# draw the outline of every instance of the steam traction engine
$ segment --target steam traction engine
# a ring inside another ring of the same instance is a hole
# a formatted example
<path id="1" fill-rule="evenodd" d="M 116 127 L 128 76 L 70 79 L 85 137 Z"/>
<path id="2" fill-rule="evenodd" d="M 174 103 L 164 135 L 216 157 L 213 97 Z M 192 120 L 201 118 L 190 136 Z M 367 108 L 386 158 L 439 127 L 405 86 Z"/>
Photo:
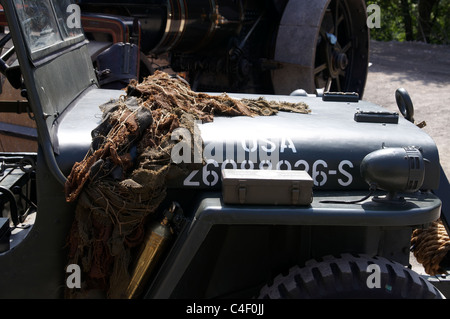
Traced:
<path id="1" fill-rule="evenodd" d="M 83 27 L 91 43 L 92 58 L 101 73 L 105 69 L 110 70 L 109 76 L 115 79 L 124 74 L 132 74 L 128 77 L 149 75 L 156 69 L 168 68 L 183 75 L 194 90 L 214 92 L 235 92 L 289 94 L 298 88 L 312 94 L 316 88 L 337 92 L 356 92 L 362 97 L 367 73 L 369 33 L 366 23 L 366 8 L 363 0 L 350 0 L 291 1 L 283 0 L 205 0 L 175 1 L 159 0 L 126 2 L 122 0 L 108 1 L 80 0 Z M 129 54 L 110 49 L 110 45 L 119 42 L 131 42 L 135 47 L 132 62 L 126 67 L 135 66 L 134 70 L 117 70 L 117 61 L 122 61 Z"/>

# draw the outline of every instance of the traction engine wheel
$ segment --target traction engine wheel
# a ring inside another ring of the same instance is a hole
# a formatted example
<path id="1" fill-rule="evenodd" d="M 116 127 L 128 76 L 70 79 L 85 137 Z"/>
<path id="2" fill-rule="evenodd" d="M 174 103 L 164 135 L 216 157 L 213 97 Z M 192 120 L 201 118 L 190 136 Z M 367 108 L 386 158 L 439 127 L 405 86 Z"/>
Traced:
<path id="1" fill-rule="evenodd" d="M 385 298 L 402 299 L 444 299 L 444 297 L 433 285 L 413 271 L 396 262 L 390 261 L 381 257 L 370 257 L 363 255 L 356 255 L 344 254 L 338 258 L 332 257 L 324 257 L 322 261 L 308 261 L 303 269 L 297 266 L 290 269 L 287 275 L 280 274 L 274 279 L 273 284 L 264 286 L 261 290 L 259 298 L 270 299 L 301 299 L 362 298 L 370 299 L 374 298 L 381 299 Z M 369 276 L 378 276 L 374 271 L 368 269 L 369 264 L 379 266 L 379 287 L 371 286 L 374 282 Z"/>
<path id="2" fill-rule="evenodd" d="M 362 98 L 368 70 L 369 40 L 369 30 L 366 24 L 367 15 L 365 3 L 361 0 L 325 0 L 315 1 L 302 0 L 288 2 L 281 19 L 278 31 L 274 56 L 274 60 L 281 63 L 282 67 L 272 71 L 272 81 L 275 94 L 289 94 L 297 89 L 303 89 L 310 93 L 314 93 L 316 89 L 338 92 L 357 92 Z"/>

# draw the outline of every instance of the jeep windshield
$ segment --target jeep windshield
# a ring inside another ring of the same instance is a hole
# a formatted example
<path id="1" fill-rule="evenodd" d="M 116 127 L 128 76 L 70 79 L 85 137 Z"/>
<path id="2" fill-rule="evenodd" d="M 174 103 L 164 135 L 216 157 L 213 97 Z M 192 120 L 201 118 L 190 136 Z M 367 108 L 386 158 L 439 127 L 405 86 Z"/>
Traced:
<path id="1" fill-rule="evenodd" d="M 75 43 L 84 39 L 79 21 L 79 10 L 73 4 L 71 0 L 14 0 L 14 4 L 16 8 L 17 16 L 20 22 L 29 50 L 32 60 L 37 59 L 61 49 L 71 44 Z"/>

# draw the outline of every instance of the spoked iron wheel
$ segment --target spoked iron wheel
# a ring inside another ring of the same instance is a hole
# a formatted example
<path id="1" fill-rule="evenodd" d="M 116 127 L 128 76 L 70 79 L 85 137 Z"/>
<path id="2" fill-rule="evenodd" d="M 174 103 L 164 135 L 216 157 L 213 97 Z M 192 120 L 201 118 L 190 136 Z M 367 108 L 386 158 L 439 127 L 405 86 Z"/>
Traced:
<path id="1" fill-rule="evenodd" d="M 286 7 L 281 20 L 278 32 L 274 59 L 281 63 L 282 67 L 272 72 L 272 78 L 275 94 L 288 94 L 297 89 L 303 89 L 312 94 L 317 89 L 324 89 L 325 91 L 356 92 L 362 97 L 368 70 L 369 36 L 369 31 L 366 24 L 367 15 L 364 0 L 332 0 L 310 1 L 302 0 L 300 1 L 289 1 Z"/>
<path id="2" fill-rule="evenodd" d="M 342 88 L 347 86 L 346 81 L 350 80 L 345 76 L 352 72 L 347 68 L 352 65 L 349 61 L 353 58 L 352 41 L 352 25 L 348 10 L 344 1 L 337 0 L 331 3 L 325 13 L 319 33 L 319 39 L 318 37 L 314 74 L 316 87 L 325 89 L 325 91 L 342 91 Z"/>

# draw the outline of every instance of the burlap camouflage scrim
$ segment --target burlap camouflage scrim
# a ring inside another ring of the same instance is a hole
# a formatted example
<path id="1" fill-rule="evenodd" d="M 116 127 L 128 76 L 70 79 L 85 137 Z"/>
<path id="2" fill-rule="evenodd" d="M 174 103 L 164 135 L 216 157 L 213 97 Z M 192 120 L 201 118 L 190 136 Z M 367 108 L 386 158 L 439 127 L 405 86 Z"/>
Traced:
<path id="1" fill-rule="evenodd" d="M 76 202 L 76 213 L 68 239 L 69 255 L 68 264 L 77 264 L 81 266 L 83 274 L 83 285 L 81 291 L 69 290 L 66 297 L 78 297 L 93 289 L 104 291 L 109 298 L 122 298 L 129 281 L 129 267 L 131 260 L 130 250 L 140 244 L 144 237 L 144 225 L 149 217 L 156 211 L 166 195 L 166 178 L 171 167 L 176 166 L 182 173 L 184 165 L 171 163 L 171 150 L 178 140 L 171 140 L 171 133 L 178 128 L 187 128 L 193 135 L 195 121 L 212 122 L 214 116 L 245 116 L 272 115 L 281 110 L 302 113 L 309 113 L 309 107 L 303 103 L 283 103 L 268 101 L 262 98 L 254 100 L 248 99 L 239 100 L 231 98 L 225 94 L 215 96 L 192 91 L 185 81 L 162 72 L 158 72 L 140 82 L 132 81 L 120 99 L 111 101 L 101 106 L 103 117 L 101 124 L 93 130 L 91 147 L 83 160 L 74 164 L 65 186 L 66 200 L 70 202 Z"/>

